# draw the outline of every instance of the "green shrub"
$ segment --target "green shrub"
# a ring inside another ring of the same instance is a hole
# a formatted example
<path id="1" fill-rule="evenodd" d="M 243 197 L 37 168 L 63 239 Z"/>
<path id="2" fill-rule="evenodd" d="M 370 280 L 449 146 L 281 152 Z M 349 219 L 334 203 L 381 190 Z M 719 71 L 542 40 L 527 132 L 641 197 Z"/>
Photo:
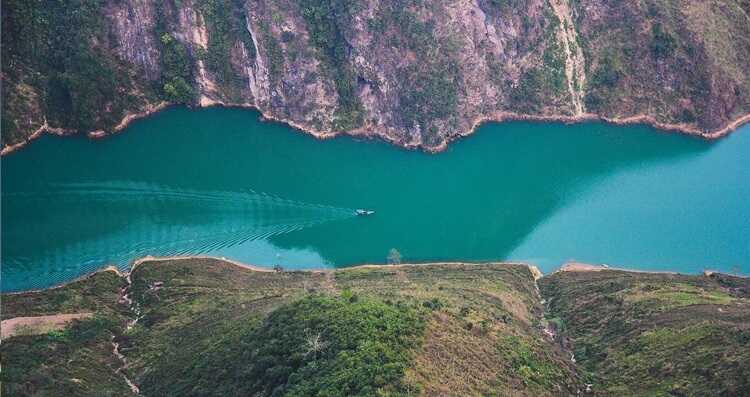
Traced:
<path id="1" fill-rule="evenodd" d="M 661 23 L 657 23 L 652 26 L 652 34 L 653 38 L 650 44 L 650 48 L 655 58 L 666 58 L 672 55 L 677 47 L 676 39 L 669 33 L 665 31 Z"/>
<path id="2" fill-rule="evenodd" d="M 181 363 L 179 367 L 162 367 L 153 369 L 142 384 L 142 392 L 157 395 L 167 391 L 182 395 L 264 395 L 307 396 L 312 395 L 341 396 L 374 395 L 381 391 L 395 393 L 403 391 L 402 377 L 410 359 L 411 351 L 419 345 L 424 326 L 424 312 L 408 305 L 388 305 L 379 300 L 363 297 L 353 300 L 353 293 L 344 292 L 342 297 L 310 296 L 276 309 L 260 324 L 249 326 L 235 335 L 213 341 L 209 351 L 194 350 L 185 356 L 194 362 Z M 186 372 L 176 374 L 165 372 L 170 370 L 185 371 L 186 367 Z"/>
<path id="3" fill-rule="evenodd" d="M 348 46 L 343 34 L 343 28 L 349 25 L 351 14 L 358 5 L 358 1 L 346 0 L 301 0 L 300 4 L 310 37 L 310 41 L 324 67 L 334 80 L 338 97 L 339 106 L 336 116 L 336 127 L 343 130 L 354 129 L 362 124 L 362 106 L 356 94 L 356 83 L 357 77 L 348 60 Z"/>
<path id="4" fill-rule="evenodd" d="M 208 31 L 208 47 L 205 53 L 205 60 L 207 69 L 213 72 L 218 84 L 224 87 L 225 91 L 233 92 L 233 88 L 244 77 L 235 71 L 231 62 L 231 49 L 238 40 L 250 53 L 254 55 L 255 48 L 246 26 L 246 14 L 242 0 L 198 0 L 197 6 L 204 18 Z"/>

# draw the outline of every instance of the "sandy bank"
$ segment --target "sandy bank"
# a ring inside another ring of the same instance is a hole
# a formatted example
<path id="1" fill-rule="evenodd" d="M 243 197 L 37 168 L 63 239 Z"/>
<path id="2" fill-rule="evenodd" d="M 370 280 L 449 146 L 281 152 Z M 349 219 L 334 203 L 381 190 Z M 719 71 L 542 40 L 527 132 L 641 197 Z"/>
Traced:
<path id="1" fill-rule="evenodd" d="M 176 256 L 160 257 L 148 256 L 134 260 L 129 272 L 133 272 L 140 265 L 150 262 L 170 261 L 204 259 L 211 260 L 217 260 L 239 267 L 250 270 L 261 272 L 274 272 L 275 270 L 268 268 L 251 265 L 221 257 L 204 256 L 198 255 L 200 256 Z"/>
<path id="2" fill-rule="evenodd" d="M 676 272 L 666 271 L 651 271 L 635 269 L 612 267 L 605 264 L 590 264 L 578 262 L 567 262 L 557 270 L 549 274 L 553 274 L 559 272 L 595 272 L 607 270 L 621 271 L 625 272 L 634 273 L 663 274 L 680 274 Z"/>

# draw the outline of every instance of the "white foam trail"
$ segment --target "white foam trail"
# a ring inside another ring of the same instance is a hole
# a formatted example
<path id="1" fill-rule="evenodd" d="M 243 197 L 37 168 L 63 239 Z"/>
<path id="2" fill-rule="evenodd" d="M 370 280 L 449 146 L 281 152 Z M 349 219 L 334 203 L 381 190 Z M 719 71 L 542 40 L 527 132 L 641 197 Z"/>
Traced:
<path id="1" fill-rule="evenodd" d="M 221 191 L 201 191 L 127 182 L 104 184 L 77 184 L 57 185 L 43 192 L 21 192 L 3 195 L 3 199 L 10 199 L 14 205 L 32 203 L 36 205 L 70 200 L 75 202 L 74 208 L 82 213 L 59 212 L 56 216 L 71 217 L 82 224 L 98 222 L 107 233 L 99 233 L 88 239 L 77 240 L 72 244 L 60 247 L 43 258 L 32 255 L 20 255 L 14 258 L 3 257 L 3 262 L 14 267 L 36 268 L 49 270 L 49 274 L 30 278 L 24 285 L 26 289 L 44 287 L 69 280 L 76 276 L 87 273 L 113 262 L 123 270 L 133 258 L 147 256 L 198 255 L 222 250 L 249 242 L 295 232 L 323 223 L 355 216 L 353 209 L 286 199 L 270 194 L 249 189 L 241 192 Z M 189 219 L 181 219 L 178 212 L 174 219 L 163 213 L 174 210 L 196 215 Z M 44 231 L 47 220 L 33 220 L 29 223 L 37 222 L 38 229 Z M 99 219 L 101 214 L 107 214 L 106 220 Z M 60 231 L 48 230 L 52 235 Z"/>

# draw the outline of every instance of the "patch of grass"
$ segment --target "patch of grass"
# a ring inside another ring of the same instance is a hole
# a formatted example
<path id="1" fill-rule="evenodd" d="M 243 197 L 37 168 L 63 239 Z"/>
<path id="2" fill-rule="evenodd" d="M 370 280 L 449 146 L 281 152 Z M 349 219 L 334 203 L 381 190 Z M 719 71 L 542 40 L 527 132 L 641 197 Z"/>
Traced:
<path id="1" fill-rule="evenodd" d="M 623 297 L 627 302 L 635 304 L 641 308 L 654 310 L 665 311 L 685 306 L 703 304 L 707 304 L 728 305 L 735 300 L 728 294 L 719 290 L 707 291 L 694 285 L 683 283 L 677 283 L 665 286 L 653 285 L 649 284 L 645 285 L 639 285 L 622 292 Z"/>
<path id="2" fill-rule="evenodd" d="M 499 347 L 505 359 L 510 363 L 512 370 L 518 375 L 524 386 L 532 390 L 549 390 L 555 385 L 562 383 L 565 379 L 567 375 L 559 364 L 545 356 L 540 351 L 545 348 L 530 340 L 513 335 L 501 340 Z"/>

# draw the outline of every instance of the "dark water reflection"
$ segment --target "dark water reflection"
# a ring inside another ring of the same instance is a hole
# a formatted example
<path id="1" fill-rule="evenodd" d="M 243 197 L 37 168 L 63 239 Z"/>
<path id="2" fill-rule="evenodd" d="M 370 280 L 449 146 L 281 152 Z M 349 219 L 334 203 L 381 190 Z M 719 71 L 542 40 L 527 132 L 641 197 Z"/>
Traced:
<path id="1" fill-rule="evenodd" d="M 377 142 L 359 142 L 349 137 L 320 142 L 280 125 L 259 122 L 255 112 L 231 109 L 188 110 L 175 108 L 133 125 L 126 133 L 97 142 L 79 138 L 44 137 L 24 150 L 3 159 L 2 180 L 2 285 L 4 290 L 39 287 L 60 282 L 110 262 L 125 267 L 130 259 L 143 255 L 198 254 L 223 255 L 262 265 L 281 264 L 289 268 L 337 266 L 384 261 L 389 248 L 397 248 L 407 261 L 531 259 L 547 270 L 570 258 L 649 268 L 694 271 L 704 267 L 746 266 L 750 257 L 750 203 L 750 173 L 745 165 L 750 148 L 749 133 L 741 133 L 716 143 L 653 131 L 645 127 L 617 127 L 594 123 L 575 125 L 512 123 L 486 125 L 474 136 L 454 144 L 447 152 L 435 155 L 406 151 Z M 378 214 L 366 218 L 352 216 L 352 208 L 374 208 Z"/>

